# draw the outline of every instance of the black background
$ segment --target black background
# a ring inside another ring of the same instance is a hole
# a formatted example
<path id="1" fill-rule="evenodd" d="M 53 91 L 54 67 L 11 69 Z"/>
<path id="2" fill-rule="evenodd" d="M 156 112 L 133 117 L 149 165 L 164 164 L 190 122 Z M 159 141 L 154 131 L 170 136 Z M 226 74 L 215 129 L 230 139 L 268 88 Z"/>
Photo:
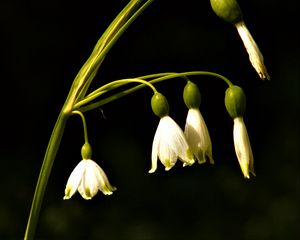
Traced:
<path id="1" fill-rule="evenodd" d="M 90 201 L 84 201 L 77 192 L 69 201 L 63 201 L 65 185 L 71 171 L 81 159 L 80 148 L 83 142 L 82 127 L 78 117 L 69 120 L 48 184 L 35 239 L 128 239 L 132 240 L 155 239 L 203 239 L 208 240 L 231 239 L 260 240 L 299 239 L 299 34 L 297 26 L 298 1 L 239 1 L 246 23 L 262 52 L 271 78 L 270 82 L 261 81 L 251 65 L 242 43 L 234 27 L 218 18 L 212 11 L 208 1 L 185 1 L 157 0 L 134 23 L 111 50 L 94 81 L 92 88 L 113 80 L 161 72 L 203 70 L 215 71 L 226 76 L 236 84 L 242 86 L 247 96 L 247 110 L 245 118 L 254 154 L 257 177 L 246 181 L 242 175 L 234 151 L 232 139 L 232 122 L 224 107 L 224 92 L 227 86 L 219 80 L 206 77 L 193 78 L 200 88 L 202 95 L 201 111 L 205 119 L 211 135 L 215 165 L 204 164 L 182 169 L 180 162 L 170 172 L 165 172 L 161 164 L 153 175 L 148 174 L 153 136 L 159 120 L 152 112 L 150 106 L 151 91 L 145 89 L 86 114 L 90 138 L 94 153 L 93 157 L 105 170 L 110 180 L 118 189 L 111 197 L 99 193 Z M 22 239 L 24 233 L 37 178 L 48 141 L 57 116 L 76 74 L 89 55 L 100 35 L 127 2 L 118 0 L 102 1 L 87 0 L 83 1 L 13 1 L 3 0 L 0 5 L 1 114 L 1 164 L 0 239 Z M 185 82 L 178 79 L 156 85 L 158 89 L 168 98 L 172 116 L 183 128 L 187 110 L 182 100 L 182 93 Z"/>

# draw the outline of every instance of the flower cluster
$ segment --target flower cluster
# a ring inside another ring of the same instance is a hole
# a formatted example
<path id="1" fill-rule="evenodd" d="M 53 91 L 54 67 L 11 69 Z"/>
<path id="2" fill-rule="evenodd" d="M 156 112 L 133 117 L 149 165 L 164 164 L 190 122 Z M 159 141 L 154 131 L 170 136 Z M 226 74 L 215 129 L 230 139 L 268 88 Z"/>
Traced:
<path id="1" fill-rule="evenodd" d="M 165 167 L 165 170 L 170 170 L 175 164 L 178 159 L 182 161 L 184 166 L 189 166 L 194 163 L 196 158 L 200 164 L 206 162 L 206 157 L 208 157 L 210 163 L 214 163 L 212 156 L 212 146 L 207 127 L 199 109 L 201 98 L 198 87 L 189 80 L 184 90 L 183 96 L 185 103 L 189 109 L 184 130 L 184 132 L 178 125 L 169 115 L 169 106 L 165 97 L 160 93 L 155 93 L 152 98 L 151 102 L 152 110 L 160 119 L 153 141 L 152 152 L 152 165 L 149 173 L 153 173 L 157 168 L 157 160 L 158 158 Z"/>
<path id="2" fill-rule="evenodd" d="M 166 171 L 170 170 L 176 163 L 178 159 L 183 163 L 183 166 L 192 166 L 196 160 L 200 164 L 204 163 L 208 160 L 210 164 L 214 164 L 214 160 L 212 154 L 212 145 L 208 129 L 199 108 L 201 101 L 201 96 L 197 85 L 188 80 L 183 92 L 183 98 L 188 110 L 185 127 L 183 131 L 179 126 L 169 115 L 169 105 L 167 99 L 160 93 L 156 91 L 152 84 L 144 80 L 138 79 L 131 79 L 116 81 L 101 88 L 102 90 L 90 96 L 92 100 L 98 94 L 109 90 L 112 86 L 116 86 L 131 82 L 138 82 L 150 86 L 154 92 L 151 102 L 151 106 L 153 111 L 160 119 L 153 141 L 151 159 L 152 164 L 149 173 L 154 173 L 157 168 L 157 164 L 158 158 L 164 166 Z M 235 152 L 243 174 L 245 178 L 250 178 L 250 173 L 255 176 L 252 150 L 243 117 L 246 106 L 246 99 L 243 91 L 240 87 L 232 85 L 231 82 L 226 80 L 229 85 L 225 95 L 225 106 L 234 123 L 233 130 L 233 136 Z M 111 186 L 106 175 L 100 166 L 95 163 L 91 158 L 91 148 L 88 142 L 86 133 L 86 142 L 82 149 L 82 155 L 83 159 L 75 168 L 69 177 L 65 191 L 64 199 L 68 199 L 72 197 L 77 190 L 81 194 L 84 199 L 91 199 L 100 190 L 106 195 L 111 195 L 116 188 Z M 210 0 L 213 11 L 221 18 L 235 26 L 240 36 L 249 55 L 250 61 L 261 79 L 270 79 L 264 63 L 263 57 L 257 45 L 245 24 L 241 10 L 236 0 Z M 85 121 L 83 116 L 80 112 L 76 112 L 82 117 L 85 126 Z"/>
<path id="3" fill-rule="evenodd" d="M 133 22 L 153 1 L 135 1 L 131 0 L 122 10 L 99 39 L 91 54 L 76 76 L 53 130 L 38 179 L 26 230 L 25 239 L 32 239 L 34 234 L 46 187 L 51 171 L 55 157 L 57 153 L 68 117 L 75 113 L 81 117 L 83 125 L 85 142 L 81 151 L 82 159 L 73 170 L 67 182 L 63 199 L 68 200 L 78 191 L 83 198 L 87 200 L 91 199 L 100 191 L 105 195 L 111 195 L 116 189 L 110 183 L 104 171 L 92 158 L 92 150 L 88 140 L 86 123 L 83 113 L 94 109 L 98 109 L 104 105 L 142 88 L 146 86 L 151 88 L 154 94 L 151 100 L 152 110 L 160 119 L 153 141 L 151 160 L 152 164 L 149 173 L 155 173 L 159 159 L 167 171 L 174 167 L 178 159 L 186 166 L 192 166 L 196 161 L 200 164 L 207 162 L 214 164 L 211 141 L 208 129 L 199 108 L 201 100 L 200 92 L 197 86 L 188 79 L 189 76 L 204 75 L 218 78 L 230 85 L 225 94 L 225 106 L 233 121 L 233 138 L 235 151 L 240 167 L 245 178 L 250 178 L 250 174 L 255 176 L 253 155 L 244 119 L 246 104 L 244 92 L 240 87 L 232 85 L 231 81 L 218 73 L 205 71 L 175 72 L 159 73 L 133 78 L 122 79 L 109 82 L 93 90 L 90 86 L 108 52 L 123 33 Z M 242 12 L 236 0 L 210 0 L 213 11 L 221 18 L 235 26 L 249 55 L 250 62 L 262 80 L 271 79 L 264 64 L 263 56 L 243 19 Z M 174 78 L 180 78 L 188 80 L 183 93 L 183 98 L 188 110 L 185 126 L 182 130 L 179 126 L 169 115 L 169 106 L 166 98 L 156 90 L 153 84 Z M 138 86 L 128 87 L 130 83 L 138 83 Z"/>
<path id="4" fill-rule="evenodd" d="M 157 168 L 157 159 L 159 159 L 167 171 L 173 167 L 178 159 L 182 161 L 184 166 L 191 166 L 197 160 L 199 164 L 206 162 L 207 158 L 212 165 L 214 162 L 212 155 L 212 145 L 209 133 L 207 127 L 199 109 L 201 98 L 200 92 L 197 86 L 189 80 L 185 87 L 183 96 L 185 104 L 189 108 L 184 132 L 181 129 L 169 115 L 169 107 L 166 98 L 160 93 L 155 93 L 152 99 L 151 103 L 153 111 L 160 119 L 154 138 L 152 149 L 152 166 L 149 173 L 153 173 Z M 255 176 L 252 150 L 243 117 L 246 106 L 246 99 L 243 91 L 240 87 L 232 85 L 226 90 L 225 97 L 225 105 L 228 112 L 234 121 L 233 136 L 235 151 L 243 174 L 245 178 L 250 178 L 250 173 Z"/>
<path id="5" fill-rule="evenodd" d="M 148 173 L 154 173 L 157 168 L 158 158 L 168 172 L 173 167 L 174 167 L 178 159 L 183 163 L 183 166 L 192 166 L 197 160 L 200 165 L 208 160 L 210 164 L 214 164 L 214 160 L 212 154 L 212 145 L 208 129 L 200 111 L 201 96 L 197 85 L 188 80 L 183 92 L 183 98 L 188 110 L 184 131 L 169 115 L 169 105 L 165 96 L 155 90 L 151 100 L 151 106 L 153 111 L 160 119 L 153 141 L 151 159 L 151 168 Z M 84 199 L 90 199 L 96 195 L 99 190 L 106 195 L 110 195 L 117 189 L 111 185 L 105 173 L 101 167 L 91 159 L 92 151 L 90 144 L 88 143 L 85 122 L 83 114 L 75 112 L 82 116 L 85 132 L 85 143 L 82 148 L 82 159 L 72 172 L 67 182 L 64 199 L 69 199 L 78 191 Z M 234 85 L 230 85 L 225 94 L 225 105 L 228 112 L 234 121 L 233 136 L 235 151 L 243 174 L 245 178 L 250 178 L 250 173 L 255 176 L 252 151 L 246 127 L 243 118 L 246 106 L 246 99 L 243 90 L 239 87 Z"/>

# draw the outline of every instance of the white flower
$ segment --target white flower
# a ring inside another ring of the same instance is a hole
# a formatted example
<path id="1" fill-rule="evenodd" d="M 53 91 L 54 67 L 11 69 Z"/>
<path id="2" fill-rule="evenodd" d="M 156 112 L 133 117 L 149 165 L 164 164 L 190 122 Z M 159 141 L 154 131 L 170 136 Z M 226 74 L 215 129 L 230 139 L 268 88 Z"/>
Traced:
<path id="1" fill-rule="evenodd" d="M 184 133 L 191 150 L 197 159 L 200 164 L 206 162 L 206 156 L 208 157 L 211 164 L 215 163 L 212 157 L 212 146 L 211 141 L 207 127 L 199 109 L 195 108 L 190 108 L 188 112 Z"/>
<path id="2" fill-rule="evenodd" d="M 267 72 L 266 68 L 264 64 L 264 60 L 262 55 L 255 41 L 251 35 L 251 34 L 243 21 L 241 21 L 235 24 L 235 25 L 240 36 L 249 55 L 249 57 L 250 61 L 262 80 L 268 79 L 269 81 L 270 77 Z"/>
<path id="3" fill-rule="evenodd" d="M 178 157 L 184 164 L 184 166 L 193 164 L 195 160 L 194 161 L 193 155 L 190 150 L 188 144 L 186 140 L 183 132 L 180 127 L 176 124 L 174 120 L 168 116 L 165 116 L 161 118 L 154 137 L 152 149 L 152 166 L 148 173 L 156 172 L 157 164 L 157 158 L 159 158 L 162 163 L 165 167 L 165 170 L 170 170 L 175 164 Z"/>
<path id="4" fill-rule="evenodd" d="M 250 178 L 250 171 L 255 177 L 254 168 L 254 162 L 253 155 L 248 135 L 246 127 L 242 117 L 238 117 L 234 118 L 234 126 L 233 133 L 235 150 L 240 166 L 245 178 Z"/>
<path id="5" fill-rule="evenodd" d="M 84 199 L 89 200 L 97 194 L 98 190 L 102 191 L 106 195 L 111 195 L 116 188 L 111 186 L 105 173 L 102 169 L 97 163 L 92 160 L 88 159 L 82 159 L 72 172 L 69 178 L 65 189 L 65 193 L 64 200 L 71 198 L 77 190 L 81 195 Z"/>

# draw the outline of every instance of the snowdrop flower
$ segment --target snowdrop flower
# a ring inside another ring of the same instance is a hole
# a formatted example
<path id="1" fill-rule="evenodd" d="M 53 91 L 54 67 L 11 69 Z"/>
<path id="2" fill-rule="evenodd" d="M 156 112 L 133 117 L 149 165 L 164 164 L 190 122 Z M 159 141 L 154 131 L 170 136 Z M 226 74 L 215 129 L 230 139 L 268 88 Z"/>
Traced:
<path id="1" fill-rule="evenodd" d="M 183 131 L 181 129 L 172 118 L 168 116 L 165 116 L 161 118 L 154 137 L 152 149 L 152 166 L 149 173 L 153 173 L 157 168 L 157 158 L 159 158 L 161 162 L 165 167 L 166 171 L 170 170 L 175 164 L 178 158 L 184 163 L 184 166 L 193 164 L 195 160 L 194 159 L 184 135 Z"/>
<path id="2" fill-rule="evenodd" d="M 253 155 L 248 135 L 247 130 L 242 117 L 237 117 L 235 118 L 234 119 L 234 125 L 233 134 L 235 151 L 242 171 L 245 178 L 250 178 L 250 173 L 252 173 L 255 177 Z"/>
<path id="3" fill-rule="evenodd" d="M 191 150 L 197 159 L 200 164 L 206 162 L 206 158 L 207 156 L 211 164 L 215 163 L 212 157 L 212 146 L 211 141 L 207 127 L 199 109 L 195 108 L 190 108 L 188 112 L 184 133 Z"/>
<path id="4" fill-rule="evenodd" d="M 182 130 L 170 116 L 169 118 L 169 106 L 166 98 L 162 94 L 155 92 L 151 100 L 151 106 L 153 111 L 160 119 L 154 138 L 152 148 L 152 165 L 149 173 L 155 172 L 157 168 L 157 158 L 159 158 L 162 163 L 167 171 L 171 169 L 176 163 L 178 158 L 182 161 L 184 166 L 188 165 L 192 165 L 195 161 Z"/>
<path id="5" fill-rule="evenodd" d="M 211 164 L 215 163 L 212 157 L 212 146 L 208 130 L 204 120 L 201 114 L 199 109 L 201 101 L 201 95 L 198 86 L 189 80 L 186 85 L 183 92 L 183 98 L 186 105 L 189 109 L 187 117 L 186 122 L 184 133 L 191 149 L 200 164 L 206 162 L 206 156 L 208 157 Z"/>
<path id="6" fill-rule="evenodd" d="M 252 65 L 262 80 L 266 79 L 270 80 L 270 77 L 268 73 L 264 64 L 264 60 L 262 55 L 258 47 L 251 34 L 246 26 L 244 21 L 242 12 L 238 3 L 234 0 L 210 0 L 213 11 L 221 18 L 226 21 L 232 23 L 236 27 L 239 34 L 248 53 L 250 61 Z"/>
<path id="7" fill-rule="evenodd" d="M 116 189 L 115 187 L 111 186 L 105 173 L 102 169 L 97 163 L 90 159 L 84 157 L 83 153 L 83 158 L 75 168 L 72 172 L 69 178 L 65 189 L 65 193 L 64 200 L 70 199 L 75 193 L 78 189 L 78 191 L 84 199 L 88 200 L 92 198 L 97 194 L 98 190 L 102 191 L 106 195 L 111 195 Z M 86 148 L 87 150 L 91 146 L 85 144 L 82 149 Z M 90 153 L 86 155 L 91 155 Z"/>
<path id="8" fill-rule="evenodd" d="M 225 96 L 225 105 L 229 115 L 233 118 L 234 122 L 233 134 L 235 151 L 239 162 L 240 166 L 245 178 L 250 178 L 250 172 L 255 176 L 254 169 L 254 164 L 253 155 L 248 135 L 246 127 L 244 123 L 243 116 L 245 112 L 246 106 L 246 98 L 242 88 L 233 85 L 229 87 L 226 91 Z"/>

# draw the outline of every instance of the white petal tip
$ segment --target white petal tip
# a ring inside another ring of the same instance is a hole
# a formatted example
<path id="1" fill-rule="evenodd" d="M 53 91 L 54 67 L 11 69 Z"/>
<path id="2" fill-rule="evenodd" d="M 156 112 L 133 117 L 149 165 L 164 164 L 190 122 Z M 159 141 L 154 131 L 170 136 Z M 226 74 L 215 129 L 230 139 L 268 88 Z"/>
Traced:
<path id="1" fill-rule="evenodd" d="M 260 72 L 258 73 L 262 81 L 263 80 L 270 80 L 270 76 L 269 75 L 267 72 L 261 73 L 263 72 Z"/>
<path id="2" fill-rule="evenodd" d="M 183 167 L 190 166 L 192 166 L 195 162 L 195 160 L 190 160 L 192 161 L 186 162 L 183 163 Z"/>
<path id="3" fill-rule="evenodd" d="M 112 192 L 103 192 L 104 195 L 112 195 L 114 193 Z"/>
<path id="4" fill-rule="evenodd" d="M 215 163 L 213 158 L 211 157 L 209 157 L 209 162 L 210 164 L 214 164 Z"/>
<path id="5" fill-rule="evenodd" d="M 91 197 L 82 197 L 86 200 L 91 200 L 93 198 Z"/>
<path id="6" fill-rule="evenodd" d="M 250 179 L 250 174 L 251 173 L 253 177 L 256 177 L 256 174 L 253 172 L 251 172 L 249 174 L 243 176 L 247 179 Z"/>
<path id="7" fill-rule="evenodd" d="M 198 163 L 201 164 L 206 163 L 206 160 L 204 159 L 198 159 Z"/>

